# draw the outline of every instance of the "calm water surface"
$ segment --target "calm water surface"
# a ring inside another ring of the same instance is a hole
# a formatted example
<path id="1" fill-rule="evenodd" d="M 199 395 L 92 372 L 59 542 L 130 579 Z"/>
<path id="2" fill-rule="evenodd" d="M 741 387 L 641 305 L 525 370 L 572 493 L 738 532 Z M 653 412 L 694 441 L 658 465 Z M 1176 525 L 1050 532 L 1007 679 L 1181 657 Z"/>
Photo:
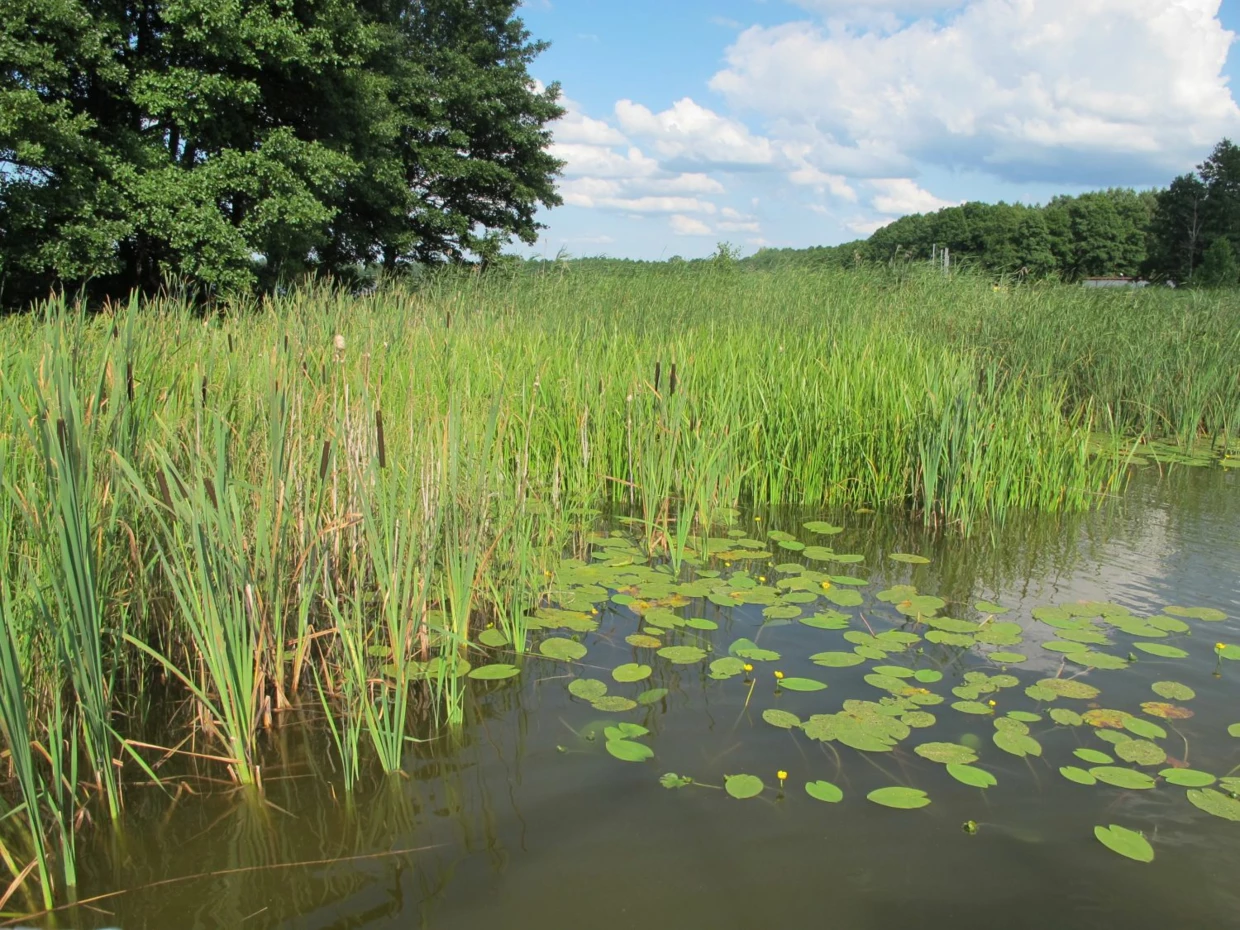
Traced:
<path id="1" fill-rule="evenodd" d="M 1187 802 L 1183 787 L 1135 791 L 1070 783 L 1057 772 L 1078 745 L 1110 750 L 1091 728 L 1031 723 L 1044 757 L 1017 759 L 992 745 L 993 721 L 952 710 L 950 690 L 971 667 L 999 671 L 978 652 L 926 645 L 924 655 L 891 656 L 891 663 L 943 670 L 936 726 L 915 732 L 892 753 L 862 753 L 763 723 L 761 710 L 775 706 L 800 715 L 837 712 L 845 699 L 883 696 L 862 680 L 874 663 L 847 669 L 819 669 L 806 658 L 816 651 L 852 649 L 840 633 L 789 623 L 763 626 L 761 606 L 720 609 L 699 601 L 680 612 L 720 622 L 711 638 L 719 655 L 740 635 L 784 655 L 778 663 L 761 665 L 748 711 L 743 680 L 711 681 L 702 667 L 672 666 L 624 643 L 639 621 L 625 606 L 604 609 L 582 672 L 610 681 L 609 670 L 624 662 L 650 661 L 655 677 L 637 685 L 611 685 L 611 694 L 669 687 L 667 700 L 623 714 L 604 714 L 567 694 L 568 666 L 531 658 L 517 680 L 475 688 L 461 733 L 410 748 L 405 781 L 370 782 L 346 802 L 325 740 L 302 727 L 286 726 L 273 736 L 266 805 L 200 782 L 176 803 L 154 790 L 132 793 L 125 835 L 95 838 L 83 851 L 83 897 L 127 887 L 135 890 L 63 919 L 60 926 L 287 928 L 326 930 L 398 928 L 774 928 L 1126 928 L 1240 927 L 1240 825 L 1210 816 Z M 1029 615 L 1036 605 L 1108 600 L 1146 617 L 1169 605 L 1219 608 L 1230 618 L 1166 639 L 1191 653 L 1185 660 L 1144 656 L 1127 670 L 1093 671 L 1082 679 L 1103 689 L 1094 705 L 1139 712 L 1155 680 L 1175 680 L 1195 688 L 1194 713 L 1159 742 L 1170 756 L 1222 777 L 1240 765 L 1240 742 L 1225 731 L 1240 718 L 1240 663 L 1225 663 L 1216 676 L 1215 641 L 1240 642 L 1240 474 L 1214 470 L 1140 473 L 1121 503 L 1083 519 L 1021 522 L 965 542 L 872 515 L 831 514 L 848 529 L 827 541 L 838 551 L 864 553 L 866 562 L 829 569 L 869 578 L 862 609 L 845 611 L 887 630 L 904 620 L 873 594 L 896 582 L 948 599 L 945 615 L 974 617 L 977 598 L 999 601 L 1024 628 L 1027 663 L 1009 669 L 1022 683 L 995 696 L 999 712 L 1038 709 L 1022 686 L 1060 672 L 1061 657 L 1039 647 L 1056 632 Z M 985 792 L 959 784 L 940 766 L 911 752 L 919 742 L 967 738 L 981 737 L 980 762 L 999 782 Z M 624 719 L 649 727 L 654 760 L 623 764 L 604 752 L 601 728 Z M 719 786 L 725 774 L 753 773 L 769 785 L 761 798 L 740 802 L 709 788 L 663 789 L 657 777 L 670 770 Z M 1115 823 L 1144 831 L 1157 849 L 1153 864 L 1130 862 L 1097 843 L 1092 828 Z M 927 791 L 931 806 L 899 812 L 866 801 L 868 791 L 901 782 Z M 828 682 L 825 692 L 775 694 L 774 668 Z M 740 521 L 752 536 L 771 526 L 806 537 L 800 515 L 767 514 L 762 522 Z M 803 784 L 827 778 L 845 790 L 842 804 L 809 799 Z M 891 551 L 923 553 L 931 565 L 902 565 L 884 558 Z M 169 877 L 228 871 L 211 878 L 140 888 Z M 1131 638 L 1115 632 L 1110 652 L 1126 656 Z M 790 773 L 783 798 L 774 790 L 776 769 Z M 968 819 L 980 824 L 975 836 L 961 830 Z M 1056 702 L 1083 713 L 1086 701 Z"/>

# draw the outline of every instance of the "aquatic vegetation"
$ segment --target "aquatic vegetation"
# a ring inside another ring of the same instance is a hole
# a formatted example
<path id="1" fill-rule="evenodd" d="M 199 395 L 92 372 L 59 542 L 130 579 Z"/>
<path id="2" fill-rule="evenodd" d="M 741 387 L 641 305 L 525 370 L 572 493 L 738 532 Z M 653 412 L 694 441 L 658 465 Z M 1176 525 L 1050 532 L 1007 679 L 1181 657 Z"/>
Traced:
<path id="1" fill-rule="evenodd" d="M 689 680 L 722 689 L 771 734 L 823 751 L 912 756 L 909 735 L 957 725 L 986 727 L 1034 707 L 1055 726 L 1088 727 L 1085 714 L 1059 707 L 1148 661 L 1188 663 L 1197 652 L 1186 632 L 1225 619 L 1217 608 L 1176 605 L 1142 618 L 1110 605 L 1048 605 L 1035 616 L 1056 638 L 1028 637 L 1029 618 L 1000 603 L 925 589 L 943 554 L 921 538 L 875 548 L 854 536 L 847 514 L 894 513 L 949 534 L 975 533 L 1028 511 L 1081 512 L 1122 488 L 1132 461 L 1206 463 L 1233 449 L 1239 390 L 1229 372 L 1235 308 L 1198 299 L 1190 315 L 1163 296 L 1133 303 L 1134 337 L 1075 318 L 1075 292 L 1030 289 L 1002 313 L 972 284 L 805 274 L 631 277 L 567 275 L 446 276 L 357 298 L 324 288 L 296 290 L 258 306 L 201 309 L 170 295 L 90 314 L 55 300 L 37 317 L 6 319 L 0 434 L 11 650 L 21 685 L 1 706 L 14 800 L 41 791 L 38 823 L 14 813 L 2 822 L 34 856 L 30 828 L 41 830 L 40 894 L 72 875 L 76 825 L 119 818 L 127 780 L 154 781 L 153 759 L 189 762 L 261 791 L 267 738 L 304 714 L 325 724 L 347 795 L 370 767 L 396 775 L 415 743 L 458 730 L 470 705 L 563 675 L 571 698 L 613 718 L 673 706 Z M 978 763 L 947 763 L 950 777 L 969 786 L 989 785 L 989 751 L 1032 759 L 1054 752 L 1042 731 L 1003 728 L 983 738 Z M 1130 744 L 1166 738 L 1147 727 L 1189 719 L 1191 696 L 1167 682 L 1119 727 Z M 658 757 L 657 736 L 620 735 L 611 757 Z M 159 747 L 139 741 L 152 710 L 181 729 Z M 1200 347 L 1198 378 L 1183 384 L 1174 360 Z M 806 636 L 803 651 L 771 641 L 789 628 Z M 613 641 L 599 635 L 618 615 L 630 622 Z M 43 747 L 24 769 L 14 743 Z M 1240 646 L 1218 644 L 1217 662 L 1240 658 Z M 779 520 L 782 505 L 804 507 L 795 521 Z M 734 611 L 760 622 L 734 626 Z"/>

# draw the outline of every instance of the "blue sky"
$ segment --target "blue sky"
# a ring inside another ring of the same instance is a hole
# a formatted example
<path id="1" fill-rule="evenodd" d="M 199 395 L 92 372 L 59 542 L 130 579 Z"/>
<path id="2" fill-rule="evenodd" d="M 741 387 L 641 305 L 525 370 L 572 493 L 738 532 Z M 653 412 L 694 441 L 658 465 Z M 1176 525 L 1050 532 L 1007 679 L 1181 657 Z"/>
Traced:
<path id="1" fill-rule="evenodd" d="M 1042 202 L 1054 195 L 1110 186 L 1154 187 L 1195 166 L 1224 135 L 1240 138 L 1240 112 L 1232 89 L 1240 75 L 1240 0 L 715 0 L 527 0 L 520 13 L 534 36 L 553 43 L 532 67 L 537 80 L 560 82 L 570 113 L 555 127 L 556 151 L 568 164 L 561 183 L 566 205 L 540 214 L 547 227 L 533 253 L 659 258 L 708 255 L 723 240 L 750 252 L 761 246 L 804 246 L 854 240 L 899 216 L 968 200 Z"/>

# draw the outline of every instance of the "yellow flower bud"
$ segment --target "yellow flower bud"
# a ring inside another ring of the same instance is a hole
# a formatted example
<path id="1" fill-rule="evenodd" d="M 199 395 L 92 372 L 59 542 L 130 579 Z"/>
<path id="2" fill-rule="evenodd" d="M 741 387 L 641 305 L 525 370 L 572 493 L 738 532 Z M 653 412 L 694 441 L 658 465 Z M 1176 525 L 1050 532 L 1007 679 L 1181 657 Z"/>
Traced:
<path id="1" fill-rule="evenodd" d="M 785 677 L 783 672 L 778 670 L 774 672 L 774 674 L 777 680 L 781 680 Z"/>
<path id="2" fill-rule="evenodd" d="M 788 772 L 781 770 L 776 773 L 778 779 L 782 782 L 788 778 Z"/>

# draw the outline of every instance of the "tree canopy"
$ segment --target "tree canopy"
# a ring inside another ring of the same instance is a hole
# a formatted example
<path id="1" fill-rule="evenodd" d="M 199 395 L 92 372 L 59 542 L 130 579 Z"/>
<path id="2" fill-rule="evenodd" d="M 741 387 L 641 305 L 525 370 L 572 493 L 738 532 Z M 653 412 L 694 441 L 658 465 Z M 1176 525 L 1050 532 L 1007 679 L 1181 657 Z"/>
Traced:
<path id="1" fill-rule="evenodd" d="M 1224 138 L 1195 172 L 1176 177 L 1166 189 L 1142 192 L 1116 188 L 1079 195 L 1057 197 L 1044 205 L 968 203 L 930 213 L 905 216 L 879 229 L 867 239 L 836 246 L 799 250 L 763 250 L 747 261 L 757 266 L 787 263 L 846 265 L 861 262 L 923 261 L 947 247 L 956 260 L 1001 275 L 1055 276 L 1071 282 L 1090 276 L 1123 275 L 1207 286 L 1236 284 L 1235 256 L 1240 256 L 1240 148 Z"/>
<path id="2" fill-rule="evenodd" d="M 512 237 L 535 241 L 537 207 L 560 203 L 553 184 L 562 165 L 549 153 L 549 123 L 562 115 L 558 86 L 539 87 L 527 67 L 546 46 L 533 40 L 516 14 L 516 0 L 49 0 L 9 0 L 0 11 L 0 285 L 5 303 L 21 302 L 58 286 L 113 294 L 156 287 L 169 276 L 217 290 L 269 285 L 312 270 L 340 274 L 359 264 L 403 265 L 492 259 Z"/>

